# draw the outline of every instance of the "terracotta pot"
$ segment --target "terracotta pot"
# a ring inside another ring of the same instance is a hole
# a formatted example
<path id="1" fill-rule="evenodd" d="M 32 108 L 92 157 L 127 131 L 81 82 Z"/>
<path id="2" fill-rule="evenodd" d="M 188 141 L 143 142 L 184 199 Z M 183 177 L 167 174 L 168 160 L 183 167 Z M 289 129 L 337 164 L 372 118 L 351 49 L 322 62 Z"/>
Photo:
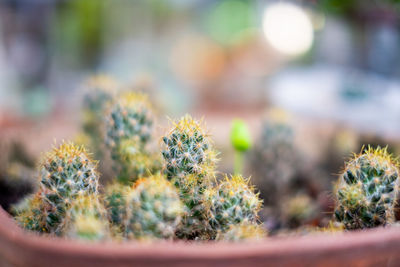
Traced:
<path id="1" fill-rule="evenodd" d="M 270 238 L 261 242 L 251 243 L 238 243 L 234 244 L 222 243 L 192 244 L 181 242 L 170 243 L 166 242 L 150 243 L 144 243 L 129 242 L 121 244 L 113 243 L 83 243 L 49 237 L 39 236 L 25 232 L 16 225 L 11 217 L 0 207 L 0 259 L 3 258 L 13 266 L 71 266 L 75 267 L 82 266 L 212 266 L 353 266 L 400 266 L 400 229 L 392 228 L 332 235 L 328 234 L 303 237 L 283 238 Z"/>

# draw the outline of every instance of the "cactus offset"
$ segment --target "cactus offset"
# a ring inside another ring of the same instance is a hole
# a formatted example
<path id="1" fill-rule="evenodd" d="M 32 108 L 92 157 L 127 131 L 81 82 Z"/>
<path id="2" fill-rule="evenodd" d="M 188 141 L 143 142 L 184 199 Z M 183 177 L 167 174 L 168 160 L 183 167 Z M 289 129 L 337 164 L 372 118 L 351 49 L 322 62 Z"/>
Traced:
<path id="1" fill-rule="evenodd" d="M 206 188 L 211 187 L 214 180 L 215 172 L 216 152 L 213 148 L 211 139 L 202 127 L 201 123 L 192 119 L 188 114 L 178 121 L 173 123 L 173 128 L 162 138 L 164 145 L 162 153 L 164 160 L 164 171 L 170 181 L 179 189 L 180 197 L 185 206 L 185 213 L 182 223 L 177 232 L 177 236 L 181 238 L 195 239 L 203 235 L 207 228 L 207 222 L 206 218 L 207 214 L 204 204 L 205 199 L 203 193 Z"/>
<path id="2" fill-rule="evenodd" d="M 72 202 L 71 207 L 67 212 L 65 220 L 66 220 L 65 235 L 70 238 L 90 241 L 101 240 L 105 240 L 108 236 L 108 226 L 106 216 L 106 211 L 96 196 L 92 195 L 83 195 L 79 196 Z"/>
<path id="3" fill-rule="evenodd" d="M 40 165 L 39 173 L 40 177 L 40 183 L 39 196 L 41 197 L 42 207 L 46 211 L 43 213 L 45 225 L 44 223 L 45 232 L 61 235 L 65 225 L 64 218 L 74 199 L 79 196 L 86 195 L 97 195 L 98 191 L 98 175 L 96 171 L 96 162 L 92 161 L 84 147 L 78 147 L 71 143 L 63 142 L 59 147 L 54 149 L 45 155 Z"/>
<path id="4" fill-rule="evenodd" d="M 262 205 L 262 201 L 258 198 L 258 194 L 254 192 L 254 188 L 250 185 L 248 180 L 239 175 L 235 175 L 230 178 L 226 177 L 216 188 L 208 189 L 206 193 L 208 199 L 207 204 L 209 213 L 208 217 L 210 226 L 214 232 L 224 232 L 229 229 L 232 225 L 238 224 L 244 222 L 252 222 L 256 223 L 258 219 L 258 213 Z"/>
<path id="5" fill-rule="evenodd" d="M 126 197 L 126 217 L 124 223 L 125 234 L 127 238 L 150 239 L 159 239 L 161 238 L 168 239 L 174 236 L 176 229 L 180 222 L 183 211 L 183 206 L 179 198 L 179 195 L 175 188 L 161 174 L 138 180 L 133 187 L 128 193 Z"/>
<path id="6" fill-rule="evenodd" d="M 267 236 L 267 232 L 264 229 L 262 225 L 255 223 L 243 222 L 243 223 L 232 225 L 230 225 L 228 229 L 224 232 L 220 231 L 217 233 L 216 240 L 221 241 L 237 242 L 242 241 L 252 241 L 261 240 Z"/>
<path id="7" fill-rule="evenodd" d="M 387 152 L 387 148 L 376 148 L 368 147 L 348 162 L 347 163 L 343 172 L 340 176 L 336 188 L 336 200 L 335 217 L 347 230 L 368 228 L 394 223 L 394 208 L 398 192 L 399 180 L 399 175 L 398 162 Z"/>
<path id="8" fill-rule="evenodd" d="M 143 165 L 147 164 L 148 159 L 139 159 L 135 158 L 139 154 L 145 154 L 139 157 L 147 157 L 145 149 L 146 145 L 151 139 L 153 123 L 154 123 L 151 106 L 147 99 L 147 95 L 136 93 L 125 93 L 120 95 L 112 106 L 110 112 L 107 116 L 106 129 L 107 127 L 107 134 L 106 143 L 110 149 L 115 168 L 118 173 L 118 177 L 121 182 L 132 182 L 142 177 L 146 168 L 137 165 L 138 163 Z"/>

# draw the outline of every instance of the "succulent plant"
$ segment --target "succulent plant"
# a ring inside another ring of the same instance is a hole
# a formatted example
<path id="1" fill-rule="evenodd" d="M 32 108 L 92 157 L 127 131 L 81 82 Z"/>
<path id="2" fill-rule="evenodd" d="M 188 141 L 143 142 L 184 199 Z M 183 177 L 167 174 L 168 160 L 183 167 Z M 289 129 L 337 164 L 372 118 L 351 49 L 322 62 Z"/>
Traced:
<path id="1" fill-rule="evenodd" d="M 106 143 L 110 149 L 112 158 L 114 162 L 114 166 L 118 174 L 118 177 L 121 182 L 133 182 L 144 175 L 149 159 L 149 155 L 145 149 L 146 145 L 151 139 L 153 123 L 154 123 L 151 106 L 147 99 L 147 95 L 129 92 L 120 95 L 113 104 L 107 117 L 106 125 L 107 133 Z M 141 156 L 141 159 L 136 158 Z"/>
<path id="2" fill-rule="evenodd" d="M 212 141 L 199 122 L 186 115 L 179 120 L 173 123 L 173 128 L 162 138 L 164 145 L 162 152 L 164 160 L 164 172 L 169 180 L 178 188 L 181 199 L 185 206 L 185 213 L 183 217 L 181 225 L 176 233 L 179 238 L 195 239 L 205 234 L 207 230 L 207 212 L 204 205 L 205 197 L 203 193 L 206 188 L 211 187 L 215 177 L 215 165 L 217 152 L 213 149 Z"/>
<path id="3" fill-rule="evenodd" d="M 110 77 L 103 75 L 98 75 L 90 78 L 84 86 L 83 111 L 83 129 L 86 135 L 90 137 L 89 144 L 91 149 L 94 151 L 97 157 L 101 158 L 103 152 L 101 146 L 104 139 L 104 118 L 104 113 L 107 107 L 114 99 L 118 89 L 118 83 Z"/>
<path id="4" fill-rule="evenodd" d="M 43 157 L 39 169 L 40 184 L 38 196 L 42 213 L 38 219 L 43 222 L 43 231 L 49 233 L 53 233 L 57 235 L 61 235 L 65 226 L 65 218 L 66 214 L 70 208 L 72 203 L 78 196 L 89 195 L 98 195 L 98 175 L 96 171 L 96 163 L 90 157 L 85 148 L 76 146 L 72 143 L 63 142 L 58 148 L 54 148 Z"/>
<path id="5" fill-rule="evenodd" d="M 248 173 L 254 178 L 254 182 L 260 191 L 260 195 L 266 206 L 278 207 L 280 196 L 289 194 L 292 181 L 295 177 L 299 159 L 298 155 L 293 143 L 293 130 L 289 125 L 283 122 L 270 120 L 263 123 L 261 136 L 254 148 L 249 155 L 249 160 Z"/>
<path id="6" fill-rule="evenodd" d="M 254 187 L 250 185 L 248 180 L 239 175 L 233 175 L 230 179 L 227 175 L 215 188 L 208 188 L 206 192 L 207 200 L 206 205 L 209 213 L 208 215 L 209 225 L 215 233 L 227 231 L 231 226 L 244 222 L 247 223 L 249 222 L 256 223 L 258 219 L 258 213 L 262 205 L 262 201 L 259 199 L 258 194 L 254 192 Z"/>
<path id="7" fill-rule="evenodd" d="M 394 223 L 394 208 L 398 192 L 399 182 L 399 163 L 392 155 L 387 152 L 387 148 L 382 148 L 378 147 L 375 149 L 369 146 L 368 148 L 363 148 L 361 153 L 356 155 L 346 163 L 345 168 L 338 180 L 335 192 L 336 198 L 335 216 L 338 222 L 341 222 L 347 230 L 368 228 Z"/>
<path id="8" fill-rule="evenodd" d="M 176 189 L 166 178 L 160 175 L 154 175 L 137 181 L 132 189 L 128 193 L 126 197 L 126 216 L 124 223 L 125 234 L 127 238 L 148 239 L 168 239 L 173 238 L 176 230 L 180 222 L 183 211 L 183 206 L 180 200 L 179 195 Z"/>
<path id="9" fill-rule="evenodd" d="M 172 179 L 176 177 L 183 177 L 189 174 L 193 174 L 203 177 L 214 173 L 217 152 L 213 149 L 213 146 L 212 142 L 209 136 L 202 127 L 201 122 L 194 120 L 190 115 L 186 115 L 178 121 L 173 123 L 172 129 L 162 138 L 164 145 L 162 153 L 165 161 L 165 165 L 164 169 L 168 179 Z"/>
<path id="10" fill-rule="evenodd" d="M 84 240 L 91 241 L 97 241 L 107 239 L 109 230 L 106 215 L 106 211 L 99 200 L 97 196 L 93 195 L 83 195 L 79 196 L 72 202 L 71 207 L 68 211 L 65 219 L 66 221 L 65 234 L 68 238 Z"/>
<path id="11" fill-rule="evenodd" d="M 237 242 L 242 241 L 250 241 L 261 240 L 267 236 L 267 232 L 264 229 L 262 225 L 255 223 L 247 222 L 243 222 L 239 224 L 230 225 L 226 231 L 219 231 L 216 236 L 216 240 L 221 241 Z"/>

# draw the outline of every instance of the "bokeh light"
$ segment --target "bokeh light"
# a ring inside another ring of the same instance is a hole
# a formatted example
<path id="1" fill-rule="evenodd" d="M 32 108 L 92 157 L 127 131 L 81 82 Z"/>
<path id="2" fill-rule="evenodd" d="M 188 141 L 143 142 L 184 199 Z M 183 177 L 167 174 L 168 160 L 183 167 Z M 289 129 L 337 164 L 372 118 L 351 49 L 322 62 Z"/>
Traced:
<path id="1" fill-rule="evenodd" d="M 283 54 L 292 55 L 299 55 L 304 53 L 311 48 L 313 40 L 313 27 L 311 22 L 305 11 L 296 5 L 289 3 L 281 2 L 279 3 L 275 3 L 268 6 L 265 11 L 263 19 L 263 29 L 266 37 L 271 46 Z"/>

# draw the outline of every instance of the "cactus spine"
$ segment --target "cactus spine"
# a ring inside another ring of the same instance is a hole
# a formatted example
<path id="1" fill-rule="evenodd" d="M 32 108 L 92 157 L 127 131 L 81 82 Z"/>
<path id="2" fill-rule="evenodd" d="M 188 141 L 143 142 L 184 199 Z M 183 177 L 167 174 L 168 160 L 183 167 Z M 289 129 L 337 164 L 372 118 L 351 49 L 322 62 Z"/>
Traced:
<path id="1" fill-rule="evenodd" d="M 176 229 L 180 222 L 183 211 L 183 206 L 180 200 L 179 195 L 175 188 L 162 175 L 156 175 L 150 177 L 141 179 L 137 181 L 132 189 L 128 193 L 126 197 L 126 217 L 124 222 L 125 234 L 127 238 L 150 239 L 161 239 L 159 238 L 169 239 L 174 236 Z"/>
<path id="2" fill-rule="evenodd" d="M 107 134 L 106 143 L 110 149 L 112 158 L 114 162 L 114 166 L 118 173 L 118 177 L 121 182 L 133 182 L 145 174 L 146 166 L 151 159 L 151 157 L 145 153 L 145 145 L 150 141 L 154 119 L 153 118 L 151 106 L 147 99 L 147 95 L 129 92 L 120 95 L 112 106 L 106 122 Z"/>
<path id="3" fill-rule="evenodd" d="M 262 205 L 262 201 L 258 198 L 258 194 L 254 192 L 253 186 L 249 185 L 249 180 L 239 175 L 235 175 L 230 178 L 226 175 L 224 180 L 215 188 L 208 189 L 206 192 L 208 199 L 207 203 L 209 214 L 208 216 L 209 220 L 209 224 L 214 233 L 227 231 L 232 226 L 243 222 L 248 223 L 256 223 L 258 219 L 258 213 Z"/>
<path id="4" fill-rule="evenodd" d="M 347 230 L 368 228 L 394 223 L 394 208 L 398 192 L 399 180 L 399 165 L 397 161 L 392 155 L 387 152 L 387 148 L 375 148 L 369 147 L 361 151 L 360 155 L 356 155 L 347 163 L 343 172 L 339 177 L 336 187 L 336 200 L 335 217 Z"/>
<path id="5" fill-rule="evenodd" d="M 214 180 L 216 153 L 209 135 L 203 129 L 201 123 L 193 119 L 188 114 L 178 121 L 173 123 L 172 129 L 162 138 L 164 146 L 162 152 L 164 160 L 164 171 L 170 181 L 178 188 L 182 201 L 185 206 L 185 213 L 182 224 L 177 233 L 178 237 L 185 238 L 194 239 L 204 234 L 207 229 L 207 222 L 206 218 L 207 214 L 204 204 L 204 191 L 207 187 L 211 187 Z"/>

